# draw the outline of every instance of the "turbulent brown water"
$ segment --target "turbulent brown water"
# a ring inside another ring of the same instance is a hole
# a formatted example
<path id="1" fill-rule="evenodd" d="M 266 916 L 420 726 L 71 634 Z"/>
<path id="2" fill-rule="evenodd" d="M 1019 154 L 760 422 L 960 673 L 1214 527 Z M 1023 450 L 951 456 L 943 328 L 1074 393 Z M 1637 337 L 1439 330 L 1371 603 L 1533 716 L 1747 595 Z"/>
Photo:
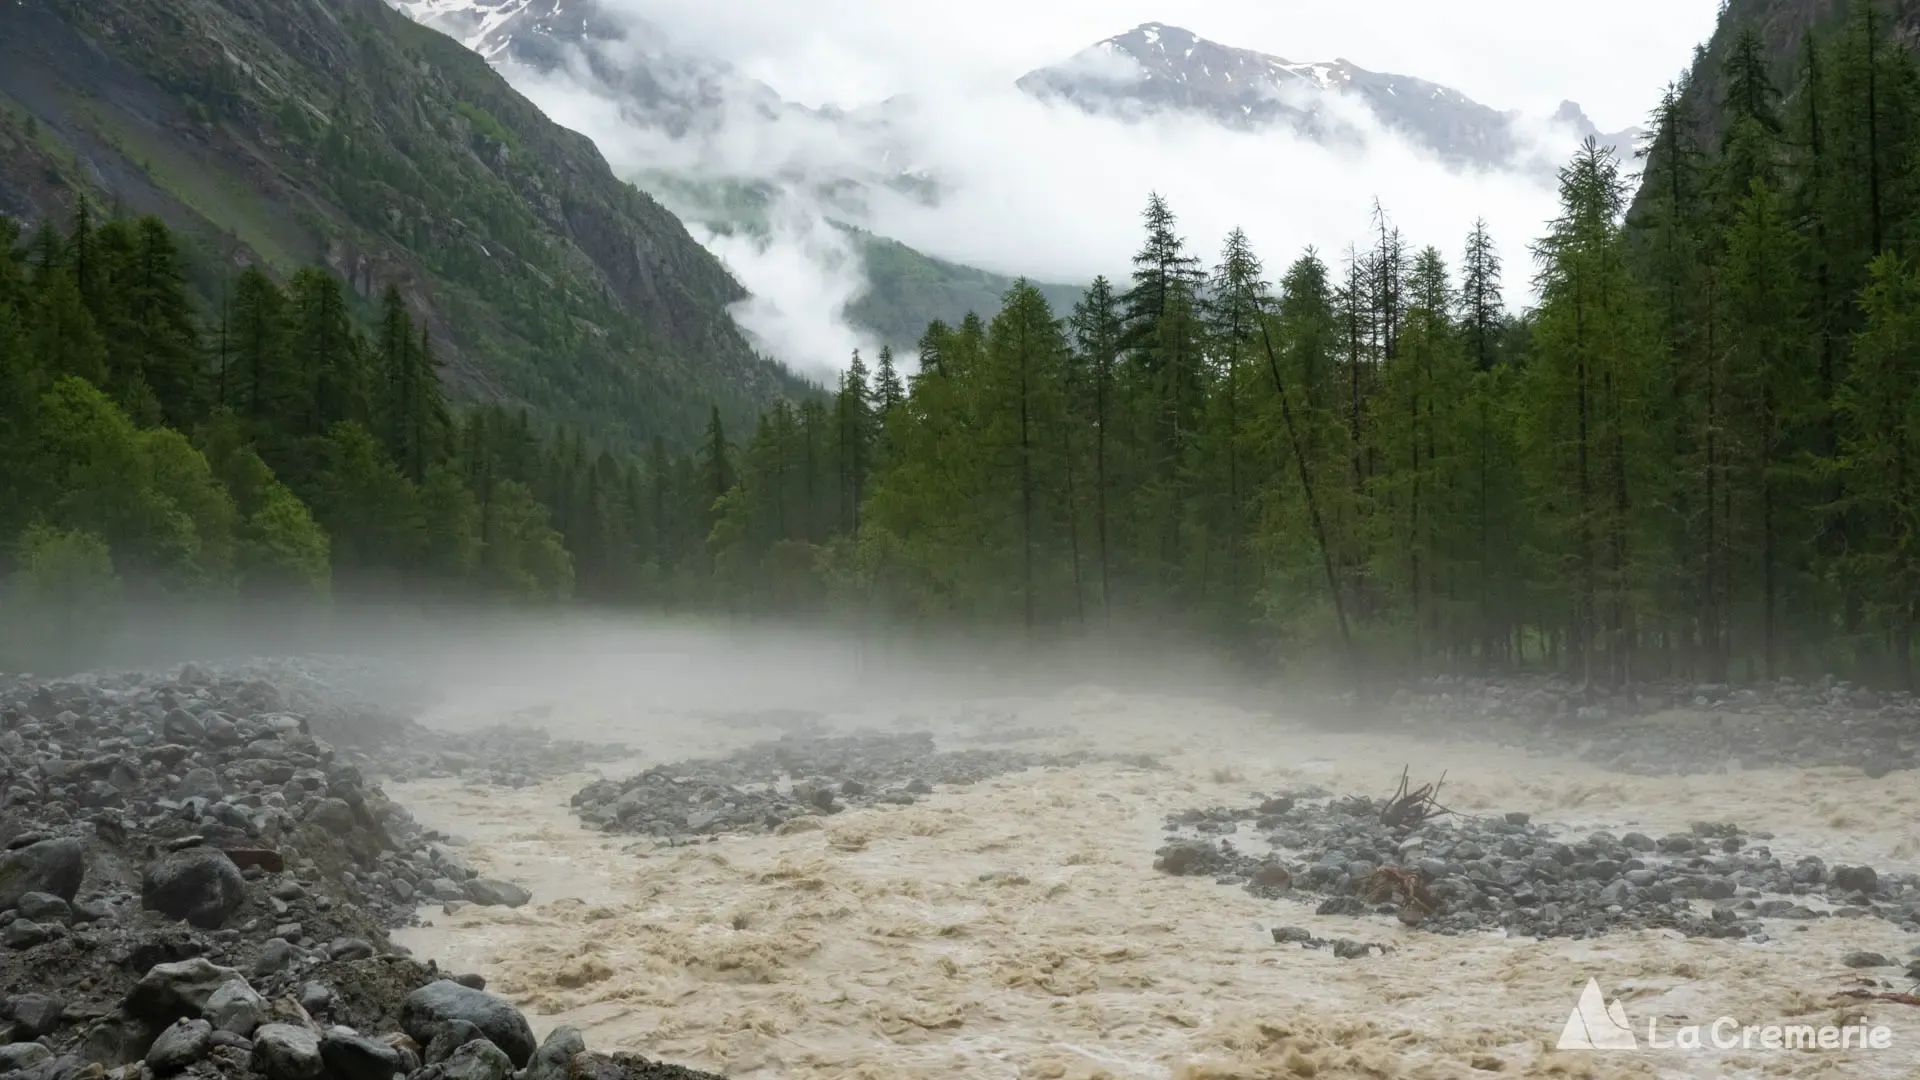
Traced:
<path id="1" fill-rule="evenodd" d="M 1852 770 L 1768 770 L 1682 778 L 1629 777 L 1491 747 L 1422 745 L 1390 734 L 1324 735 L 1214 702 L 1079 688 L 1061 693 L 929 708 L 920 722 L 849 715 L 835 724 L 935 730 L 957 741 L 1041 727 L 1022 750 L 1147 752 L 1168 767 L 1154 771 L 1108 764 L 1034 771 L 940 792 L 914 806 L 847 811 L 809 829 L 674 848 L 582 830 L 566 806 L 586 776 L 510 792 L 438 780 L 390 788 L 423 822 L 470 838 L 475 865 L 533 889 L 528 908 L 422 912 L 434 924 L 401 937 L 418 955 L 484 974 L 545 1027 L 576 1024 L 595 1047 L 635 1050 L 746 1080 L 777 1077 L 1153 1078 L 1160 1080 L 1297 1077 L 1912 1077 L 1920 1065 L 1920 1007 L 1835 999 L 1861 979 L 1840 958 L 1862 948 L 1905 960 L 1914 940 L 1877 918 L 1772 924 L 1773 942 L 1710 941 L 1648 930 L 1583 941 L 1437 936 L 1386 919 L 1317 917 L 1308 903 L 1262 900 L 1206 879 L 1166 877 L 1150 869 L 1166 814 L 1313 782 L 1336 792 L 1386 794 L 1404 763 L 1419 777 L 1446 773 L 1446 801 L 1458 812 L 1530 811 L 1538 823 L 1659 833 L 1709 819 L 1772 832 L 1775 852 L 1908 870 L 1920 859 L 1920 786 L 1909 773 L 1871 780 Z M 1890 1050 L 1558 1051 L 1553 1044 L 1590 976 L 1621 1001 L 1643 1043 L 1649 1017 L 1665 1031 L 1730 1015 L 1745 1024 L 1881 1024 L 1893 1029 Z M 545 721 L 556 735 L 627 742 L 646 751 L 645 764 L 735 749 L 778 733 L 626 707 L 556 709 Z M 1391 954 L 1354 961 L 1272 942 L 1274 925 L 1391 944 Z M 447 715 L 429 723 L 485 722 L 498 717 Z"/>

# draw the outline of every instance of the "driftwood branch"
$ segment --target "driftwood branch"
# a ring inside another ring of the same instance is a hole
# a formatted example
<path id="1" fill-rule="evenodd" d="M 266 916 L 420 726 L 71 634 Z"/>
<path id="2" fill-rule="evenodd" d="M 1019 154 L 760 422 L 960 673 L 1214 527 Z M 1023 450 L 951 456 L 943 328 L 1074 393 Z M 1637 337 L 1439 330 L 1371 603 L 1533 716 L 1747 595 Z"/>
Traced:
<path id="1" fill-rule="evenodd" d="M 1410 790 L 1409 770 L 1403 765 L 1403 772 L 1394 795 L 1388 800 L 1380 815 L 1381 823 L 1394 829 L 1409 829 L 1436 817 L 1452 812 L 1438 803 L 1437 797 L 1445 779 L 1444 771 L 1438 781 Z"/>

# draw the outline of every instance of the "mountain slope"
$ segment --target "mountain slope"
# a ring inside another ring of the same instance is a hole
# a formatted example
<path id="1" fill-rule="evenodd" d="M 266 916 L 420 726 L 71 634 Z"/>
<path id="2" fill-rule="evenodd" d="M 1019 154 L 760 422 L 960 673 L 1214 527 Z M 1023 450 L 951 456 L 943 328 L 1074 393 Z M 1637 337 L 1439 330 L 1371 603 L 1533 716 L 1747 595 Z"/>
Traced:
<path id="1" fill-rule="evenodd" d="M 826 221 L 848 239 L 851 255 L 859 260 L 868 287 L 841 312 L 852 325 L 900 351 L 910 350 L 935 319 L 955 326 L 970 312 L 986 317 L 997 310 L 1015 278 L 938 258 L 834 217 Z M 669 173 L 650 172 L 635 178 L 684 220 L 703 224 L 716 231 L 766 237 L 772 230 L 783 192 L 767 181 L 696 182 Z M 1065 316 L 1083 296 L 1084 286 L 1034 282 L 1058 315 Z M 811 193 L 824 213 L 858 217 L 855 205 L 837 206 L 832 190 Z"/>
<path id="2" fill-rule="evenodd" d="M 63 213 L 76 189 L 136 212 L 156 212 L 225 261 L 259 261 L 281 269 L 322 260 L 348 278 L 363 298 L 395 282 L 431 327 L 457 395 L 526 403 L 617 445 L 632 447 L 656 432 L 680 443 L 692 440 L 713 401 L 738 418 L 804 384 L 751 350 L 726 310 L 744 291 L 664 207 L 616 178 L 588 139 L 551 123 L 472 51 L 373 0 L 22 0 L 0 6 L 0 99 L 17 153 L 0 154 L 0 209 L 25 218 Z"/>
<path id="3" fill-rule="evenodd" d="M 1065 62 L 1031 72 L 1017 82 L 1024 91 L 1041 99 L 1065 101 L 1092 112 L 1126 115 L 1162 110 L 1193 112 L 1238 131 L 1286 127 L 1322 142 L 1360 143 L 1366 136 L 1353 111 L 1358 106 L 1384 127 L 1404 135 L 1449 163 L 1493 170 L 1531 164 L 1517 159 L 1528 149 L 1516 129 L 1517 115 L 1495 110 L 1445 86 L 1409 76 L 1373 72 L 1345 60 L 1303 64 L 1256 51 L 1224 46 L 1179 27 L 1151 21 L 1089 47 Z M 1577 105 L 1566 103 L 1555 120 L 1608 141 L 1631 137 L 1629 133 L 1599 134 Z"/>
<path id="4" fill-rule="evenodd" d="M 934 319 L 956 326 L 970 311 L 988 320 L 1000 309 L 1002 298 L 1015 282 L 1006 276 L 934 258 L 898 242 L 847 226 L 843 226 L 857 241 L 871 285 L 866 293 L 847 308 L 850 319 L 900 350 L 917 342 Z M 1056 317 L 1067 317 L 1083 296 L 1085 287 L 1034 282 L 1035 287 L 1046 297 Z"/>
<path id="5" fill-rule="evenodd" d="M 675 48 L 657 28 L 626 11 L 606 11 L 596 0 L 393 0 L 396 7 L 424 25 L 441 29 L 483 56 L 512 78 L 519 69 L 544 75 L 562 67 L 590 81 L 592 91 L 615 103 L 629 123 L 665 131 L 677 138 L 715 130 L 744 107 L 764 119 L 786 116 L 873 130 L 889 123 L 885 105 L 852 113 L 811 109 L 785 101 L 768 86 L 743 76 L 723 61 Z M 992 312 L 1013 279 L 933 257 L 856 228 L 841 226 L 851 237 L 871 287 L 844 312 L 853 326 L 901 349 L 914 343 L 933 319 L 955 323 L 969 311 Z M 725 231 L 764 233 L 781 190 L 765 179 L 697 177 L 650 169 L 629 177 L 685 220 Z M 934 202 L 939 193 L 926 178 L 887 169 L 883 161 L 868 167 L 851 163 L 821 175 L 784 178 L 789 186 L 825 214 L 857 219 L 867 191 L 885 185 Z M 1051 298 L 1078 297 L 1079 289 L 1043 285 Z"/>

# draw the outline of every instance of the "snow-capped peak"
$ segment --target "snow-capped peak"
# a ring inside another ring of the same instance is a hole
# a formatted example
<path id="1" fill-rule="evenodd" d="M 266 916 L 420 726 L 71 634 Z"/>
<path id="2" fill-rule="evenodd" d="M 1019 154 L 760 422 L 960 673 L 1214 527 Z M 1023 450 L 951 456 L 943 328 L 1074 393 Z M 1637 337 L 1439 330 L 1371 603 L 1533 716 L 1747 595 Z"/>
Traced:
<path id="1" fill-rule="evenodd" d="M 1363 141 L 1372 136 L 1352 105 L 1371 113 L 1379 125 L 1396 131 L 1452 162 L 1490 168 L 1512 168 L 1525 142 L 1516 132 L 1517 119 L 1480 104 L 1459 91 L 1414 77 L 1370 71 L 1345 58 L 1302 63 L 1264 52 L 1227 46 L 1164 22 L 1146 22 L 1080 52 L 1065 63 L 1028 73 L 1018 84 L 1035 97 L 1069 102 L 1088 110 L 1129 116 L 1156 109 L 1206 114 L 1223 125 L 1246 131 L 1287 125 L 1319 141 Z"/>

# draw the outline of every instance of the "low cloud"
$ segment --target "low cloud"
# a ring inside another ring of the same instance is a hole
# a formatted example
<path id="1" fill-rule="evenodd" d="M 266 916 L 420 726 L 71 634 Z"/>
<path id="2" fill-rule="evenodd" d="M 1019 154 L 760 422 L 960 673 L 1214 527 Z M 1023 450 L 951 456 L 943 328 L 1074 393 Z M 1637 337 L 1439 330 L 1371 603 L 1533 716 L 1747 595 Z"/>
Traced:
<path id="1" fill-rule="evenodd" d="M 776 202 L 765 233 L 718 233 L 702 225 L 689 226 L 693 236 L 717 256 L 753 296 L 733 307 L 734 318 L 758 346 L 805 374 L 826 379 L 846 364 L 855 349 L 873 357 L 882 343 L 848 323 L 843 311 L 866 291 L 867 282 L 860 256 L 844 232 L 829 225 L 817 208 L 789 195 Z"/>
<path id="2" fill-rule="evenodd" d="M 1433 244 L 1454 262 L 1476 217 L 1486 218 L 1504 256 L 1510 300 L 1524 300 L 1533 269 L 1527 249 L 1556 211 L 1549 171 L 1490 173 L 1451 169 L 1379 124 L 1359 101 L 1330 100 L 1336 119 L 1365 136 L 1358 144 L 1324 146 L 1289 131 L 1235 132 L 1188 115 L 1152 114 L 1126 121 L 1032 98 L 1001 78 L 987 82 L 958 62 L 919 72 L 904 95 L 842 115 L 766 107 L 765 92 L 743 76 L 721 81 L 715 122 L 676 132 L 649 123 L 598 88 L 582 65 L 541 76 L 510 70 L 509 76 L 555 119 L 592 137 L 617 170 L 632 179 L 657 170 L 694 178 L 765 181 L 779 191 L 762 232 L 721 234 L 690 222 L 694 236 L 725 261 L 754 295 L 735 315 L 768 351 L 797 369 L 816 374 L 843 366 L 852 349 L 877 345 L 845 320 L 844 309 L 866 286 L 858 250 L 827 219 L 844 220 L 944 259 L 1048 282 L 1084 284 L 1099 274 L 1124 281 L 1141 238 L 1139 215 L 1151 190 L 1168 198 L 1193 251 L 1211 264 L 1230 229 L 1244 227 L 1275 278 L 1310 246 L 1338 271 L 1350 245 L 1367 246 L 1372 207 L 1378 199 L 1412 248 Z M 1543 120 L 1522 132 L 1528 152 L 1563 161 L 1579 147 L 1576 133 Z M 906 172 L 931 177 L 940 189 L 937 201 L 885 183 Z M 660 0 L 622 0 L 656 17 Z"/>

